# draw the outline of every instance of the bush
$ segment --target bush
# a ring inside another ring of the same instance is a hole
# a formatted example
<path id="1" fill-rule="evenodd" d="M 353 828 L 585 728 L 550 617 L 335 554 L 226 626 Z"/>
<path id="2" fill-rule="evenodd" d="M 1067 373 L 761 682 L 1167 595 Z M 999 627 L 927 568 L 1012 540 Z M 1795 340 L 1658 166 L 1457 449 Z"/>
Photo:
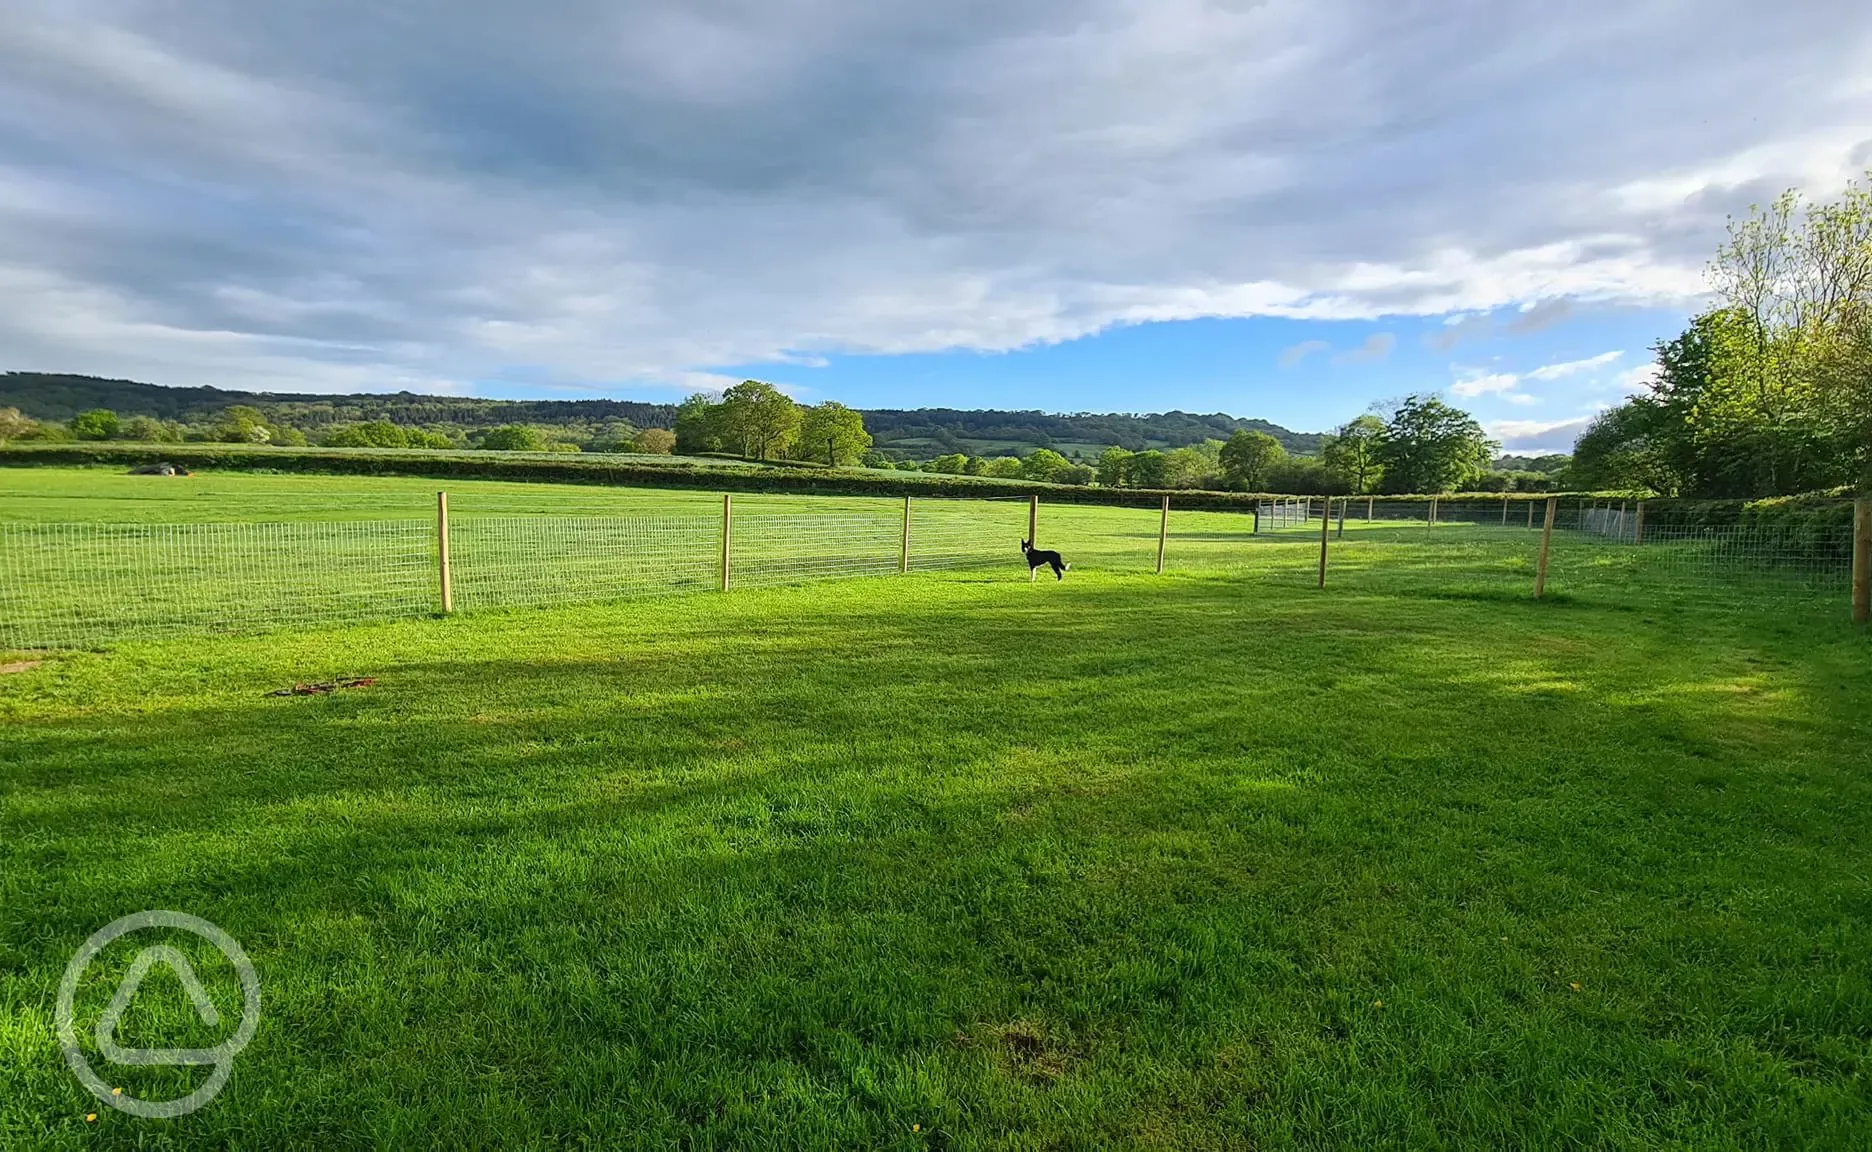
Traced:
<path id="1" fill-rule="evenodd" d="M 537 429 L 524 425 L 504 425 L 490 429 L 483 435 L 480 445 L 482 449 L 501 451 L 524 451 L 537 452 L 545 450 L 546 442 Z"/>
<path id="2" fill-rule="evenodd" d="M 641 431 L 633 438 L 632 445 L 633 450 L 641 454 L 658 455 L 668 455 L 673 452 L 676 442 L 676 437 L 672 431 L 661 428 L 648 428 Z"/>
<path id="3" fill-rule="evenodd" d="M 70 420 L 70 430 L 76 439 L 86 441 L 102 441 L 116 438 L 120 429 L 119 419 L 113 411 L 99 408 L 81 413 Z"/>

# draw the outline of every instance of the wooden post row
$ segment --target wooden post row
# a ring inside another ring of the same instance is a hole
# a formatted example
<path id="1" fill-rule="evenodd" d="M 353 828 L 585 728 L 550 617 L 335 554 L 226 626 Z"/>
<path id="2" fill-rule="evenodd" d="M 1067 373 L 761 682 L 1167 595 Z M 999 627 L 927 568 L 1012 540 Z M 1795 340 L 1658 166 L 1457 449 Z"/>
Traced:
<path id="1" fill-rule="evenodd" d="M 1855 622 L 1865 624 L 1872 621 L 1872 498 L 1861 497 L 1855 501 L 1853 558 L 1852 563 L 1852 615 Z"/>
<path id="2" fill-rule="evenodd" d="M 1323 511 L 1318 571 L 1318 587 L 1323 589 L 1326 584 L 1328 546 L 1331 522 L 1330 509 L 1330 498 L 1326 498 L 1326 507 Z"/>
<path id="3" fill-rule="evenodd" d="M 732 524 L 732 495 L 725 493 L 723 497 L 720 567 L 720 590 L 725 593 L 730 590 L 730 567 Z"/>
<path id="4" fill-rule="evenodd" d="M 1537 568 L 1534 598 L 1538 600 L 1543 597 L 1547 576 L 1551 543 L 1557 508 L 1557 498 L 1549 498 L 1547 502 Z"/>
<path id="5" fill-rule="evenodd" d="M 447 495 L 445 491 L 438 491 L 437 496 L 437 529 L 441 612 L 446 615 L 452 613 L 453 607 Z"/>
<path id="6" fill-rule="evenodd" d="M 1156 564 L 1156 573 L 1160 575 L 1164 571 L 1168 516 L 1170 507 L 1170 497 L 1166 494 L 1162 499 L 1162 508 L 1160 522 L 1160 532 L 1157 551 Z"/>

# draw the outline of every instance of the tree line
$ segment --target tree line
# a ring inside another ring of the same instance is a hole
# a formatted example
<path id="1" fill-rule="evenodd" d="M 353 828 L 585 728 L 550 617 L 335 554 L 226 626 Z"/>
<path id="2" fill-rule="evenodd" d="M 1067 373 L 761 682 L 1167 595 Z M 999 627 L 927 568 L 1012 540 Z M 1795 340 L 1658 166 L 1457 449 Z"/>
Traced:
<path id="1" fill-rule="evenodd" d="M 1656 377 L 1642 393 L 1598 416 L 1576 444 L 1573 471 L 1582 486 L 1653 491 L 1661 494 L 1718 498 L 1768 497 L 1849 487 L 1872 490 L 1872 172 L 1830 203 L 1810 203 L 1793 190 L 1732 223 L 1708 270 L 1714 303 L 1676 336 L 1657 345 Z"/>

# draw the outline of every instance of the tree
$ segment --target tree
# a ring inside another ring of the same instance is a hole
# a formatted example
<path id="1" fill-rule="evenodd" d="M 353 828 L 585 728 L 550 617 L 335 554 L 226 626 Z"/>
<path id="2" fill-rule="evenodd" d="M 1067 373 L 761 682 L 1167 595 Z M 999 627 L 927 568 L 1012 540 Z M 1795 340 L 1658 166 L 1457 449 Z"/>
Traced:
<path id="1" fill-rule="evenodd" d="M 1377 460 L 1383 471 L 1383 486 L 1388 493 L 1436 493 L 1456 490 L 1484 472 L 1498 449 L 1470 414 L 1447 404 L 1436 397 L 1411 395 L 1396 404 L 1378 442 Z"/>
<path id="2" fill-rule="evenodd" d="M 705 394 L 697 393 L 686 398 L 678 407 L 673 427 L 676 442 L 674 451 L 685 454 L 723 451 L 724 440 L 720 405 L 714 402 Z"/>
<path id="3" fill-rule="evenodd" d="M 16 407 L 0 408 L 0 445 L 5 445 L 9 440 L 22 437 L 35 430 L 37 426 L 36 422 L 22 414 Z"/>
<path id="4" fill-rule="evenodd" d="M 1069 467 L 1069 461 L 1052 449 L 1042 447 L 1029 454 L 1022 462 L 1022 474 L 1026 479 L 1049 482 L 1054 481 L 1057 475 Z"/>
<path id="5" fill-rule="evenodd" d="M 264 444 L 272 442 L 274 433 L 268 426 L 265 414 L 253 407 L 245 405 L 233 405 L 222 412 L 220 422 L 215 429 L 214 438 L 221 442 Z"/>
<path id="6" fill-rule="evenodd" d="M 1055 477 L 1055 482 L 1068 485 L 1077 486 L 1089 485 L 1095 477 L 1095 470 L 1089 465 L 1079 462 L 1075 462 L 1070 464 Z"/>
<path id="7" fill-rule="evenodd" d="M 1132 455 L 1125 465 L 1125 483 L 1127 487 L 1148 488 L 1162 488 L 1167 486 L 1167 460 L 1164 452 L 1154 449 L 1149 449 Z"/>
<path id="8" fill-rule="evenodd" d="M 374 420 L 339 428 L 321 439 L 321 446 L 336 447 L 402 448 L 409 446 L 409 437 L 406 430 L 387 420 Z"/>
<path id="9" fill-rule="evenodd" d="M 1360 494 L 1375 490 L 1381 471 L 1378 461 L 1378 443 L 1384 432 L 1384 423 L 1374 415 L 1368 413 L 1336 428 L 1321 445 L 1320 458 L 1327 470 L 1344 483 L 1349 493 Z"/>
<path id="10" fill-rule="evenodd" d="M 637 453 L 657 455 L 671 454 L 676 446 L 677 437 L 671 430 L 655 427 L 651 427 L 638 432 L 631 442 L 631 449 Z"/>
<path id="11" fill-rule="evenodd" d="M 862 415 L 836 402 L 828 401 L 806 409 L 800 422 L 799 441 L 808 458 L 822 460 L 830 466 L 841 467 L 856 463 L 871 446 L 873 437 L 865 430 Z"/>
<path id="12" fill-rule="evenodd" d="M 1010 456 L 1004 456 L 992 459 L 988 462 L 984 475 L 996 478 L 1011 478 L 1016 479 L 1023 478 L 1024 474 L 1022 461 L 1018 457 Z"/>
<path id="13" fill-rule="evenodd" d="M 483 435 L 480 446 L 484 449 L 506 451 L 528 451 L 537 452 L 547 450 L 546 440 L 537 429 L 527 425 L 509 424 L 490 429 Z"/>
<path id="14" fill-rule="evenodd" d="M 1247 491 L 1267 491 L 1271 471 L 1286 455 L 1285 450 L 1271 434 L 1243 429 L 1236 431 L 1220 450 L 1219 457 L 1225 484 L 1232 489 Z"/>
<path id="15" fill-rule="evenodd" d="M 1111 488 L 1123 487 L 1126 480 L 1126 466 L 1133 454 L 1122 447 L 1113 446 L 1105 449 L 1100 455 L 1097 466 L 1097 481 L 1100 486 Z"/>
<path id="16" fill-rule="evenodd" d="M 120 434 L 123 439 L 140 443 L 173 443 L 182 441 L 183 429 L 181 425 L 171 421 L 164 421 L 152 417 L 139 415 L 124 422 Z"/>
<path id="17" fill-rule="evenodd" d="M 73 435 L 80 440 L 100 441 L 114 439 L 118 434 L 120 425 L 118 416 L 112 410 L 99 408 L 80 413 L 72 418 L 70 425 Z"/>
<path id="18" fill-rule="evenodd" d="M 969 459 L 966 455 L 958 453 L 950 453 L 937 456 L 930 462 L 933 470 L 939 473 L 960 475 L 965 473 Z"/>
<path id="19" fill-rule="evenodd" d="M 799 432 L 802 420 L 800 407 L 771 385 L 756 380 L 745 380 L 723 392 L 719 417 L 724 442 L 740 446 L 743 455 L 764 460 L 771 454 L 784 453 L 793 443 Z"/>

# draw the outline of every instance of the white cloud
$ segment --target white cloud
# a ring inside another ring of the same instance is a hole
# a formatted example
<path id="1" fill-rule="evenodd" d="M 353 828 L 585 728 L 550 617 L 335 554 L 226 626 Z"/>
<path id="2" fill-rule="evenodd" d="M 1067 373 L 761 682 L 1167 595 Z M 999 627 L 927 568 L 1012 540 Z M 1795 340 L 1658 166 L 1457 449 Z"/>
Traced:
<path id="1" fill-rule="evenodd" d="M 98 0 L 12 0 L 0 28 L 0 359 L 9 365 L 274 389 L 425 388 L 516 373 L 567 385 L 649 380 L 675 393 L 718 367 L 833 353 L 1016 348 L 1140 322 L 1230 315 L 1350 320 L 1518 308 L 1509 331 L 1535 331 L 1582 302 L 1679 306 L 1695 298 L 1724 214 L 1789 182 L 1821 188 L 1848 171 L 1872 124 L 1872 87 L 1852 78 L 1872 74 L 1872 21 L 1823 4 L 1765 8 L 1748 0 L 1662 0 L 1558 6 L 1525 0 L 1418 7 L 1330 0 L 963 0 L 939 6 L 880 0 L 792 3 L 562 0 L 540 11 L 482 0 L 410 7 L 327 0 L 149 6 Z"/>
<path id="2" fill-rule="evenodd" d="M 1591 357 L 1546 365 L 1528 372 L 1529 379 L 1548 381 L 1562 378 L 1609 365 L 1623 355 L 1623 351 L 1610 351 Z"/>
<path id="3" fill-rule="evenodd" d="M 1500 441 L 1505 452 L 1569 452 L 1580 434 L 1584 432 L 1591 420 L 1590 416 L 1557 421 L 1501 420 L 1484 423 L 1485 431 L 1493 438 Z"/>
<path id="4" fill-rule="evenodd" d="M 1660 368 L 1654 361 L 1634 367 L 1619 376 L 1616 383 L 1620 391 L 1627 394 L 1641 394 L 1649 391 L 1651 385 L 1659 378 Z"/>
<path id="5" fill-rule="evenodd" d="M 1472 369 L 1459 369 L 1457 378 L 1450 390 L 1455 396 L 1469 398 L 1488 395 L 1509 393 L 1519 384 L 1520 376 L 1508 373 L 1487 373 Z"/>

